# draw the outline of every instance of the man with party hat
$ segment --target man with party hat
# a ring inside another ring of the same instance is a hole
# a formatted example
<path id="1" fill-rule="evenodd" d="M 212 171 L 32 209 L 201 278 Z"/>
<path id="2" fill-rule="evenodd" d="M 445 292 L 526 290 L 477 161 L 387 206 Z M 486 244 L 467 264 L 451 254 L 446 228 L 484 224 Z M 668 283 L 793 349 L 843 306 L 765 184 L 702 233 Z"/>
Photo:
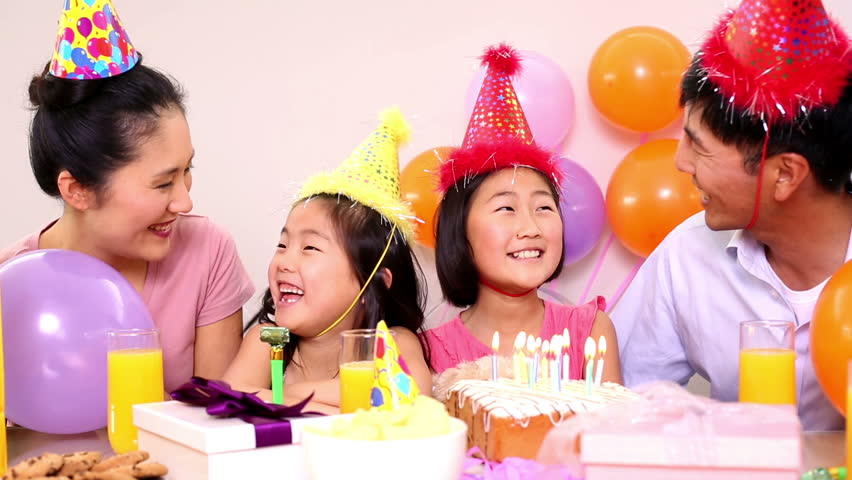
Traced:
<path id="1" fill-rule="evenodd" d="M 678 168 L 693 177 L 705 210 L 678 226 L 648 258 L 614 312 L 625 381 L 629 386 L 660 378 L 685 384 L 695 372 L 710 381 L 712 397 L 732 401 L 738 400 L 740 322 L 757 319 L 787 320 L 795 327 L 795 394 L 802 425 L 808 430 L 842 429 L 842 420 L 823 393 L 816 379 L 809 349 L 810 326 L 816 302 L 828 278 L 852 256 L 852 178 L 852 83 L 852 54 L 846 32 L 828 16 L 820 0 L 743 0 L 736 10 L 722 16 L 697 54 L 682 81 L 681 102 L 685 108 L 684 134 L 675 160 Z"/>

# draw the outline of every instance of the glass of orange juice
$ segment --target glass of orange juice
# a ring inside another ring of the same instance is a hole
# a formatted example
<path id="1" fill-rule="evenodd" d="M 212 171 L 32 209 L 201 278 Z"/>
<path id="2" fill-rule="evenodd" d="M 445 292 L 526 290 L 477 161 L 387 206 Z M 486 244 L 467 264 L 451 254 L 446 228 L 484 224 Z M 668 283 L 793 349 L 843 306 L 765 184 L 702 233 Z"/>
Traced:
<path id="1" fill-rule="evenodd" d="M 164 400 L 163 356 L 158 329 L 117 329 L 108 331 L 108 434 L 110 443 L 115 453 L 124 453 L 137 449 L 137 428 L 133 425 L 132 408 L 135 404 L 159 402 Z"/>
<path id="2" fill-rule="evenodd" d="M 777 320 L 755 320 L 740 323 L 740 337 L 739 400 L 743 402 L 770 404 L 796 404 L 795 351 L 795 328 L 793 322 Z"/>
<path id="3" fill-rule="evenodd" d="M 375 346 L 377 333 L 375 329 L 346 330 L 341 334 L 342 344 L 340 359 L 340 413 L 352 413 L 359 409 L 369 409 L 371 405 L 370 398 L 375 375 Z"/>

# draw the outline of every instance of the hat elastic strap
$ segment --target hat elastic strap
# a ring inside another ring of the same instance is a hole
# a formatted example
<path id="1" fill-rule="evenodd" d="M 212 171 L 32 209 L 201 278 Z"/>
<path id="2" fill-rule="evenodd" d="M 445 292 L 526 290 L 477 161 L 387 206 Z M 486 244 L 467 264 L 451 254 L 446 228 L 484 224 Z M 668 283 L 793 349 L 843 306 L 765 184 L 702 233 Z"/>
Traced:
<path id="1" fill-rule="evenodd" d="M 324 330 L 314 337 L 315 338 L 321 337 L 337 326 L 352 310 L 360 300 L 363 294 L 370 284 L 386 256 L 387 253 L 394 238 L 394 235 L 397 230 L 396 224 L 394 224 L 388 238 L 386 245 L 381 255 L 374 268 L 366 280 L 360 291 L 345 312 L 334 322 Z"/>
<path id="2" fill-rule="evenodd" d="M 753 215 L 749 223 L 745 228 L 747 230 L 751 229 L 756 223 L 758 219 L 762 189 L 763 175 L 770 135 L 769 127 L 767 123 L 766 134 L 763 146 L 759 168 L 758 181 L 756 193 L 755 207 L 754 208 Z"/>

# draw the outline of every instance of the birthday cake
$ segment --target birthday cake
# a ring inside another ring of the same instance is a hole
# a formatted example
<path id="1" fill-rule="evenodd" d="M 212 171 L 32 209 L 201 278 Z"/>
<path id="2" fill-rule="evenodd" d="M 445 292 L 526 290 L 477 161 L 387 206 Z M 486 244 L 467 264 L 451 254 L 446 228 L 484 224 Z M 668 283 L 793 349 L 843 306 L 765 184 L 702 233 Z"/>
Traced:
<path id="1" fill-rule="evenodd" d="M 450 414 L 464 421 L 468 426 L 468 447 L 478 446 L 490 460 L 501 461 L 509 456 L 534 459 L 545 436 L 553 426 L 578 413 L 596 410 L 605 406 L 638 398 L 637 394 L 622 386 L 606 382 L 594 389 L 591 394 L 587 395 L 585 381 L 579 380 L 563 383 L 561 392 L 555 392 L 547 385 L 539 384 L 536 388 L 532 388 L 502 377 L 499 381 L 468 379 L 456 381 L 443 396 Z"/>

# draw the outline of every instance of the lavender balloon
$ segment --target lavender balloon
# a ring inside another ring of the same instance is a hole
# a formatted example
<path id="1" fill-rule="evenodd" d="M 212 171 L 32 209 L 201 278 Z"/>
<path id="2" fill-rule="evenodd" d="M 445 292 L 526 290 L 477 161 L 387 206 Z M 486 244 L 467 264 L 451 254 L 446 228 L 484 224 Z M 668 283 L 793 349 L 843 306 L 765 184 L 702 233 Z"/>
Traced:
<path id="1" fill-rule="evenodd" d="M 32 430 L 58 434 L 81 433 L 105 427 L 107 423 L 107 330 L 114 328 L 154 328 L 153 322 L 145 304 L 132 286 L 122 275 L 102 261 L 78 252 L 63 250 L 37 250 L 11 259 L 0 266 L 0 292 L 2 299 L 3 340 L 5 356 L 6 414 L 11 421 Z"/>
<path id="2" fill-rule="evenodd" d="M 577 163 L 562 156 L 559 160 L 559 166 L 564 174 L 560 203 L 563 219 L 565 254 L 564 265 L 574 263 L 585 257 L 597 244 L 602 233 L 606 222 L 605 205 L 604 197 L 601 189 L 590 173 Z"/>
<path id="3" fill-rule="evenodd" d="M 567 76 L 560 66 L 548 57 L 533 51 L 520 51 L 521 59 L 521 72 L 511 80 L 536 143 L 540 146 L 557 153 L 574 123 L 574 96 L 572 86 Z M 471 115 L 485 76 L 485 68 L 481 67 L 475 75 L 467 90 L 465 105 L 467 119 Z"/>

